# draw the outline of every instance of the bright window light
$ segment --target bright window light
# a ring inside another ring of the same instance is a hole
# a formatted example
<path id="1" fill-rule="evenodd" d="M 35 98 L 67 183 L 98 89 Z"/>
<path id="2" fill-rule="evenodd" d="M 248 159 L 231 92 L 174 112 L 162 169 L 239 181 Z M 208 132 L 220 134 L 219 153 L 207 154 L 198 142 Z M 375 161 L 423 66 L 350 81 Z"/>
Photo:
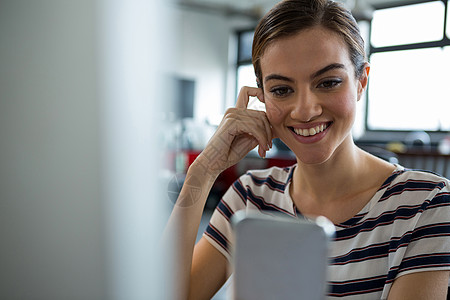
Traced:
<path id="1" fill-rule="evenodd" d="M 379 47 L 417 43 L 441 40 L 443 36 L 443 31 L 445 7 L 443 1 L 434 1 L 430 2 L 377 10 L 374 13 L 372 23 L 371 40 L 372 46 Z M 448 31 L 448 23 L 447 25 L 447 33 Z"/>
<path id="2" fill-rule="evenodd" d="M 450 130 L 450 124 L 449 119 L 450 105 L 448 81 L 448 72 L 450 65 L 450 47 L 443 48 L 434 48 L 376 53 L 371 56 L 371 62 L 372 66 L 370 76 L 368 111 L 368 128 L 375 130 L 446 130 Z"/>
<path id="3" fill-rule="evenodd" d="M 238 68 L 238 72 L 237 77 L 238 81 L 237 88 L 237 93 L 239 93 L 240 89 L 244 86 L 256 87 L 256 77 L 254 71 L 253 65 L 249 64 L 250 65 L 243 65 Z"/>
<path id="4" fill-rule="evenodd" d="M 239 67 L 238 68 L 238 72 L 237 76 L 238 80 L 237 96 L 239 93 L 240 89 L 244 86 L 257 87 L 256 81 L 256 77 L 254 73 L 254 70 L 253 65 L 249 64 L 251 65 L 243 65 Z M 257 98 L 253 97 L 252 96 L 249 100 L 248 108 L 252 109 L 265 111 L 265 107 L 263 103 L 260 102 Z"/>
<path id="5" fill-rule="evenodd" d="M 447 12 L 447 17 L 446 30 L 446 34 L 447 38 L 450 38 L 450 9 L 448 9 Z M 450 6 L 450 1 L 448 1 L 447 4 L 447 8 L 449 8 Z"/>

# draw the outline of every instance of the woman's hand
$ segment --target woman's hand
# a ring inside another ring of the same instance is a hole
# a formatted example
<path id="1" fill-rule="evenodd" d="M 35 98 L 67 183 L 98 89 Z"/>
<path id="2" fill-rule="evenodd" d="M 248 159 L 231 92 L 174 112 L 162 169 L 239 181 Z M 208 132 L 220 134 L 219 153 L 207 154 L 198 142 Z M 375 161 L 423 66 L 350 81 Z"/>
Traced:
<path id="1" fill-rule="evenodd" d="M 235 164 L 239 161 L 251 150 L 259 144 L 258 152 L 261 157 L 265 157 L 266 152 L 272 147 L 272 130 L 265 112 L 247 109 L 249 97 L 257 97 L 260 101 L 264 102 L 264 95 L 262 90 L 258 88 L 247 87 L 243 87 L 240 92 L 237 100 L 236 107 L 227 110 L 217 130 L 209 142 L 204 150 L 197 159 L 197 163 L 201 164 L 204 168 L 216 176 L 229 167 Z"/>

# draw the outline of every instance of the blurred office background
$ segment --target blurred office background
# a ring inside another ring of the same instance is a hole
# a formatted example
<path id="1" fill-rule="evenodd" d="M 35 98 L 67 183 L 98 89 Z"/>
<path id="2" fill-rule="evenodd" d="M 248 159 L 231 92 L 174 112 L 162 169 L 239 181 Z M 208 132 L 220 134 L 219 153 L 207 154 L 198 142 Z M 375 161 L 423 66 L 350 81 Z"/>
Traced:
<path id="1" fill-rule="evenodd" d="M 450 95 L 449 88 L 450 76 L 446 73 L 450 66 L 450 40 L 449 1 L 346 0 L 342 1 L 353 13 L 359 24 L 366 43 L 366 49 L 371 66 L 368 91 L 358 105 L 358 111 L 353 133 L 357 144 L 368 151 L 386 160 L 412 168 L 430 170 L 450 177 Z M 259 17 L 278 1 L 258 0 L 249 1 L 209 0 L 180 0 L 176 9 L 181 35 L 179 39 L 181 52 L 176 74 L 180 85 L 177 108 L 186 107 L 182 114 L 176 108 L 167 116 L 174 119 L 173 127 L 168 128 L 168 158 L 164 175 L 172 180 L 169 189 L 174 197 L 181 185 L 187 168 L 203 148 L 219 123 L 226 108 L 233 105 L 240 88 L 245 85 L 256 86 L 251 60 L 251 46 L 254 28 Z M 249 169 L 289 165 L 295 163 L 293 155 L 280 141 L 276 141 L 275 146 L 268 154 L 265 160 L 260 159 L 256 153 L 252 152 L 236 165 L 223 172 L 216 182 L 207 202 L 199 236 L 207 225 L 210 215 L 223 194 L 237 177 Z M 265 109 L 253 98 L 249 106 L 255 109 Z M 213 299 L 226 299 L 226 292 L 223 288 Z"/>
<path id="2" fill-rule="evenodd" d="M 158 252 L 159 238 L 188 166 L 203 148 L 214 131 L 227 107 L 232 106 L 241 85 L 255 85 L 250 53 L 253 30 L 259 18 L 278 1 L 272 0 L 79 0 L 0 0 L 0 299 L 169 299 L 171 281 L 164 261 L 167 257 Z M 450 94 L 448 90 L 450 61 L 449 1 L 347 0 L 342 2 L 350 8 L 360 23 L 372 67 L 368 92 L 360 103 L 354 135 L 358 145 L 386 159 L 413 168 L 428 169 L 450 177 Z M 265 161 L 252 152 L 242 161 L 222 174 L 210 195 L 200 233 L 216 203 L 232 181 L 247 169 L 295 163 L 294 157 L 278 140 Z M 251 105 L 254 109 L 264 109 L 253 99 Z M 223 299 L 224 293 L 220 292 L 215 299 Z"/>
<path id="3" fill-rule="evenodd" d="M 450 141 L 450 109 L 449 76 L 446 71 L 450 66 L 450 43 L 449 0 L 421 1 L 371 0 L 341 0 L 353 13 L 359 24 L 366 43 L 366 49 L 371 66 L 368 90 L 358 105 L 358 112 L 353 134 L 358 145 L 384 159 L 402 164 L 406 167 L 431 170 L 448 177 L 450 173 L 449 145 Z M 180 96 L 175 101 L 184 105 L 176 108 L 186 107 L 182 113 L 174 108 L 167 116 L 175 120 L 173 128 L 168 128 L 167 142 L 168 148 L 168 178 L 177 174 L 177 185 L 189 165 L 203 148 L 219 122 L 226 108 L 233 105 L 240 88 L 245 85 L 256 86 L 251 60 L 251 46 L 254 28 L 259 18 L 277 1 L 259 0 L 245 1 L 205 0 L 180 0 L 176 7 L 181 49 L 177 71 Z M 230 184 L 247 169 L 288 165 L 295 162 L 292 154 L 280 141 L 276 141 L 275 146 L 268 154 L 268 159 L 261 161 L 253 151 L 242 161 L 222 174 L 212 190 L 206 209 L 212 209 Z M 251 99 L 250 106 L 255 109 L 265 109 L 256 99 Z"/>

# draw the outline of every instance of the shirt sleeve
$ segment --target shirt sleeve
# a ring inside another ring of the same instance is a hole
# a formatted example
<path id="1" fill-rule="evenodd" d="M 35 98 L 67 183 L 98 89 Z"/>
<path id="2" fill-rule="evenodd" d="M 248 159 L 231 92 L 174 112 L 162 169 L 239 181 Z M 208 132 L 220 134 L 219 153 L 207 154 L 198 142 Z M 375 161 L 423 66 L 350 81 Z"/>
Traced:
<path id="1" fill-rule="evenodd" d="M 234 239 L 231 223 L 231 219 L 235 212 L 246 208 L 246 191 L 241 181 L 242 177 L 241 177 L 229 188 L 220 201 L 213 213 L 208 226 L 203 235 L 209 242 L 231 262 L 231 249 Z"/>
<path id="2" fill-rule="evenodd" d="M 408 234 L 408 244 L 397 270 L 391 268 L 390 272 L 397 273 L 395 277 L 401 276 L 406 274 L 423 271 L 450 270 L 450 195 L 449 180 L 442 179 L 434 190 L 430 192 L 429 196 L 424 202 L 420 216 L 412 229 Z"/>

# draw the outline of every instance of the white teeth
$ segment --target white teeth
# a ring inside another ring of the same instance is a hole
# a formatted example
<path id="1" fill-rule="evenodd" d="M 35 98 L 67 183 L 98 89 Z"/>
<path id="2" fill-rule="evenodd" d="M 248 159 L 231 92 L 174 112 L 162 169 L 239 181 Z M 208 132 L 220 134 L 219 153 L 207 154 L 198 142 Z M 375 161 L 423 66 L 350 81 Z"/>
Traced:
<path id="1" fill-rule="evenodd" d="M 304 136 L 312 136 L 323 131 L 327 128 L 327 126 L 326 124 L 322 124 L 308 129 L 301 129 L 293 128 L 294 132 L 299 135 Z"/>
<path id="2" fill-rule="evenodd" d="M 298 134 L 305 136 L 309 136 L 310 134 L 309 135 L 309 130 L 307 129 L 302 129 L 304 130 L 299 130 L 299 132 L 302 132 Z"/>

